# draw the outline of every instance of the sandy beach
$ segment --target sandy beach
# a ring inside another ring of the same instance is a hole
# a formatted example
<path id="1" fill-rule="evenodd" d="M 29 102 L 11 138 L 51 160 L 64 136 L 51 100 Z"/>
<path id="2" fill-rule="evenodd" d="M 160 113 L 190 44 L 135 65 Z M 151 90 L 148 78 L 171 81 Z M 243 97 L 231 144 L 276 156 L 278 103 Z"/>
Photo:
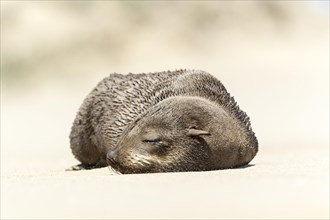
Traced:
<path id="1" fill-rule="evenodd" d="M 163 218 L 214 219 L 311 219 L 327 219 L 329 215 L 329 152 L 327 146 L 299 145 L 291 145 L 283 146 L 263 146 L 259 154 L 248 167 L 238 169 L 204 172 L 151 174 L 116 175 L 107 168 L 76 172 L 67 172 L 63 169 L 71 164 L 64 161 L 56 170 L 56 159 L 46 158 L 54 161 L 53 168 L 43 169 L 34 169 L 18 172 L 19 168 L 10 174 L 2 176 L 1 187 L 2 195 L 1 200 L 2 219 L 91 219 L 124 218 L 153 219 Z M 294 150 L 284 150 L 285 148 Z"/>

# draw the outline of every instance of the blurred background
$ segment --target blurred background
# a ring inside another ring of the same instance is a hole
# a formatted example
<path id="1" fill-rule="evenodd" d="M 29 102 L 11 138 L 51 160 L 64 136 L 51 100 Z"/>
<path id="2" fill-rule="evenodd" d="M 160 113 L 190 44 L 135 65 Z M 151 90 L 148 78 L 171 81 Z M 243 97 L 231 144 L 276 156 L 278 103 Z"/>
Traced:
<path id="1" fill-rule="evenodd" d="M 33 152 L 41 156 L 51 151 L 60 152 L 61 157 L 70 155 L 68 137 L 72 121 L 83 99 L 102 78 L 113 72 L 122 73 L 137 73 L 181 69 L 200 69 L 211 73 L 223 82 L 227 89 L 236 99 L 243 110 L 247 112 L 252 121 L 252 126 L 259 138 L 261 150 L 271 143 L 280 147 L 283 142 L 293 142 L 297 144 L 312 144 L 329 143 L 329 1 L 208 1 L 156 2 L 112 1 L 1 1 L 1 139 L 2 161 L 13 159 L 15 165 L 17 157 L 24 156 L 34 148 L 43 148 L 46 152 L 37 151 Z M 14 148 L 16 155 L 8 155 Z"/>
<path id="2" fill-rule="evenodd" d="M 293 161 L 300 156 L 296 154 L 303 147 L 327 156 L 329 145 L 329 1 L 133 1 L 1 1 L 1 170 L 3 175 L 34 173 L 51 169 L 60 170 L 77 163 L 70 151 L 68 138 L 73 120 L 80 105 L 85 97 L 101 79 L 114 72 L 126 74 L 181 69 L 200 69 L 208 72 L 220 79 L 242 108 L 250 116 L 252 125 L 260 144 L 260 151 L 257 158 L 276 163 L 277 158 L 271 158 L 271 151 L 288 152 L 283 160 Z M 329 171 L 329 161 L 327 157 L 326 164 L 322 164 L 323 171 Z M 316 162 L 319 158 L 317 154 L 312 160 Z"/>

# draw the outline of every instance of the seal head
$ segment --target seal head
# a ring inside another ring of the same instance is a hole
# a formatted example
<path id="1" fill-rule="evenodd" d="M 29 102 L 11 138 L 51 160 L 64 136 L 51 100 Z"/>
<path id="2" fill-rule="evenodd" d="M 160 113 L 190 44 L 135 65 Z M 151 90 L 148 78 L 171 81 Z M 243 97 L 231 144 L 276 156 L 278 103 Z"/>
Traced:
<path id="1" fill-rule="evenodd" d="M 108 151 L 107 156 L 108 162 L 110 166 L 121 173 L 144 173 L 161 172 L 200 171 L 230 168 L 244 165 L 251 161 L 257 152 L 257 148 L 249 138 L 244 127 L 220 106 L 204 98 L 192 96 L 178 96 L 165 99 L 154 106 L 134 121 L 124 132 L 117 145 L 114 149 Z"/>

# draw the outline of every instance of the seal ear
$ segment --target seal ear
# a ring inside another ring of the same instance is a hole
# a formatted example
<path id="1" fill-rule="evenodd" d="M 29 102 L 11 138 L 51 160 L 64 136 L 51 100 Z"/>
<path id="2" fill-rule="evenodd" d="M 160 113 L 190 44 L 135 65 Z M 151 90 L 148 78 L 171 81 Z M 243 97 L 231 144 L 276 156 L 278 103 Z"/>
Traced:
<path id="1" fill-rule="evenodd" d="M 195 129 L 193 128 L 189 128 L 191 129 L 187 129 L 187 135 L 190 136 L 195 136 L 206 135 L 210 135 L 210 133 L 206 131 L 202 130 Z"/>

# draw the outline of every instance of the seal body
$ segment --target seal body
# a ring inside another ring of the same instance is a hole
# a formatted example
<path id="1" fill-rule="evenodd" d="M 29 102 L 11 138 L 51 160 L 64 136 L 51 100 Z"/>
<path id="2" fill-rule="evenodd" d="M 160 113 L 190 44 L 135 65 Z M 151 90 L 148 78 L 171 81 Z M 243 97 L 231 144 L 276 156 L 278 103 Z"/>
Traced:
<path id="1" fill-rule="evenodd" d="M 185 171 L 196 171 L 232 168 L 248 164 L 254 157 L 258 150 L 258 142 L 251 128 L 249 117 L 241 110 L 220 81 L 208 73 L 196 70 L 178 70 L 180 71 L 122 75 L 120 74 L 111 74 L 100 82 L 85 99 L 78 112 L 73 124 L 70 136 L 71 148 L 75 157 L 82 163 L 78 168 L 86 168 L 103 167 L 109 165 L 114 169 L 122 173 L 168 172 Z"/>

